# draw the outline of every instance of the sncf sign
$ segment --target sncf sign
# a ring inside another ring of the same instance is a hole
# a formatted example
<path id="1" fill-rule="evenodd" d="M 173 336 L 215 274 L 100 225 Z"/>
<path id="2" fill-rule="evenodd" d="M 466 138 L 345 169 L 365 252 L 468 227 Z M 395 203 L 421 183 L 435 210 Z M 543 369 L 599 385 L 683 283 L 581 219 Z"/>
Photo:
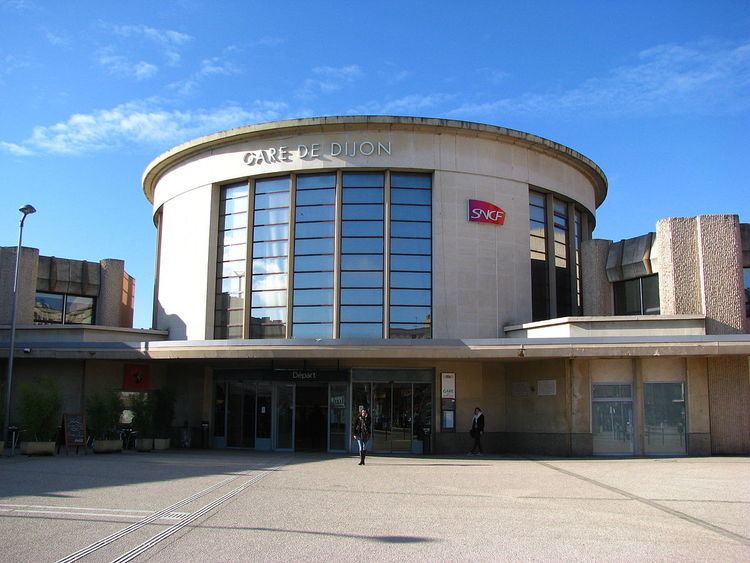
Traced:
<path id="1" fill-rule="evenodd" d="M 489 223 L 499 225 L 503 225 L 505 220 L 506 215 L 504 210 L 488 202 L 470 199 L 468 202 L 468 220 L 471 222 L 478 222 Z"/>

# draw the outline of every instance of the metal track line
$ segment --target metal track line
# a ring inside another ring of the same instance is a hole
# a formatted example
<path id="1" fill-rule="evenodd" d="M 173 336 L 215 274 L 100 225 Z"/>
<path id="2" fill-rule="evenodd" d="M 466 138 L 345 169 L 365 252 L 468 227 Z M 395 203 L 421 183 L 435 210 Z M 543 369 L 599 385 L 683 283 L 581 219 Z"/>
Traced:
<path id="1" fill-rule="evenodd" d="M 56 563 L 72 563 L 79 560 L 88 555 L 151 523 L 161 519 L 165 516 L 173 512 L 177 509 L 241 477 L 248 474 L 247 472 L 242 472 L 212 485 L 176 503 L 150 515 L 135 523 L 123 529 L 97 541 L 57 561 Z"/>
<path id="2" fill-rule="evenodd" d="M 208 513 L 244 491 L 253 484 L 255 484 L 268 475 L 273 471 L 277 470 L 282 465 L 279 465 L 255 476 L 241 485 L 237 488 L 229 492 L 198 510 L 193 512 L 178 523 L 173 525 L 166 529 L 112 561 L 112 563 L 127 563 L 163 541 L 170 536 L 181 530 L 194 521 Z"/>

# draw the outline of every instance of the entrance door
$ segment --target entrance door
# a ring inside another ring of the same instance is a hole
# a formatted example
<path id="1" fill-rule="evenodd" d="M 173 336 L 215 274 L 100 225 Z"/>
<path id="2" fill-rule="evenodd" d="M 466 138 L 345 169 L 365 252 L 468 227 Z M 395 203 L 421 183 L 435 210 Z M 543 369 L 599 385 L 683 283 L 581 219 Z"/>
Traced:
<path id="1" fill-rule="evenodd" d="M 232 382 L 227 382 L 227 427 L 226 444 L 230 447 L 244 447 L 251 448 L 255 447 L 256 421 L 255 417 L 256 399 L 256 392 L 254 383 Z"/>
<path id="2" fill-rule="evenodd" d="M 275 448 L 278 450 L 292 450 L 294 443 L 294 393 L 295 389 L 293 384 L 278 384 L 276 387 L 276 443 Z"/>
<path id="3" fill-rule="evenodd" d="M 308 385 L 297 385 L 295 396 L 295 451 L 326 451 L 326 423 L 328 408 L 328 390 L 327 385 L 306 386 Z"/>
<path id="4" fill-rule="evenodd" d="M 628 384 L 615 384 L 595 383 L 592 388 L 592 420 L 593 454 L 633 454 L 633 419 L 632 386 Z"/>
<path id="5" fill-rule="evenodd" d="M 372 426 L 372 449 L 376 452 L 384 452 L 401 453 L 414 451 L 413 441 L 415 429 L 413 424 L 415 411 L 413 397 L 415 385 L 420 391 L 420 400 L 419 411 L 425 410 L 427 415 L 431 416 L 429 384 L 420 384 L 388 382 L 388 383 L 356 384 L 353 391 L 354 401 L 353 405 L 355 409 L 360 405 L 366 406 L 369 401 L 365 400 L 364 395 L 372 385 L 372 396 L 370 413 Z M 420 448 L 418 453 L 422 453 L 423 427 L 419 431 Z"/>

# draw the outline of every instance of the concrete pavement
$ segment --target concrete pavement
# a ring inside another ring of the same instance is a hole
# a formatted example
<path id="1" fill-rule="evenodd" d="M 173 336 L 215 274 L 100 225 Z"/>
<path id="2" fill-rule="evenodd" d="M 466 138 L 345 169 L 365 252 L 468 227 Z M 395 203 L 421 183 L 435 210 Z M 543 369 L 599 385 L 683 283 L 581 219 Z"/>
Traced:
<path id="1" fill-rule="evenodd" d="M 366 466 L 358 467 L 358 458 L 327 455 L 261 453 L 241 451 L 178 451 L 161 453 L 0 458 L 0 537 L 7 538 L 0 553 L 0 561 L 119 561 L 152 559 L 158 561 L 319 560 L 375 559 L 380 560 L 590 560 L 658 559 L 750 561 L 750 458 L 604 459 L 567 459 L 500 457 L 370 457 Z"/>

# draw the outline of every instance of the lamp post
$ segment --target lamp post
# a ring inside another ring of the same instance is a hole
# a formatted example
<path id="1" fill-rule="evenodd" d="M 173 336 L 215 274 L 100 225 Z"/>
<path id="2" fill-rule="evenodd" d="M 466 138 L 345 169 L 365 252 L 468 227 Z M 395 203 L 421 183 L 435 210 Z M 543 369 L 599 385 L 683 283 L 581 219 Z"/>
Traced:
<path id="1" fill-rule="evenodd" d="M 23 228 L 25 220 L 27 216 L 36 212 L 36 209 L 31 205 L 27 204 L 18 210 L 23 214 L 19 225 L 19 237 L 16 258 L 13 291 L 13 296 L 11 318 L 10 342 L 9 346 L 6 385 L 6 394 L 5 413 L 3 429 L 3 444 L 7 438 L 10 421 L 11 393 L 16 324 L 16 313 L 19 269 L 22 246 Z M 14 444 L 12 439 L 10 454 L 13 456 Z"/>

